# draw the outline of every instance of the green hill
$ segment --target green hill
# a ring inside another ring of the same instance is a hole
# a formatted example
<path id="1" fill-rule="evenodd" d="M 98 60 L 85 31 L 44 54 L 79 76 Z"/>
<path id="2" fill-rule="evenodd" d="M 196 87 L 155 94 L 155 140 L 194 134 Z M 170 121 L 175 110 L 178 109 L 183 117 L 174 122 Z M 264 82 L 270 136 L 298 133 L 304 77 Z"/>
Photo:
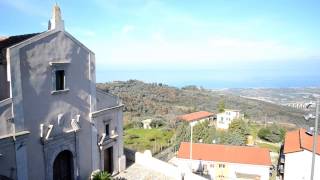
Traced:
<path id="1" fill-rule="evenodd" d="M 256 121 L 280 122 L 296 124 L 299 127 L 304 127 L 307 125 L 303 118 L 304 112 L 296 109 L 262 101 L 244 98 L 242 96 L 231 93 L 224 93 L 224 91 L 213 91 L 204 89 L 200 89 L 194 86 L 189 86 L 182 88 L 171 87 L 160 83 L 146 83 L 136 80 L 131 80 L 127 81 L 118 81 L 107 83 L 100 83 L 96 86 L 104 91 L 119 95 L 125 105 L 125 121 L 130 121 L 135 120 L 140 121 L 147 118 L 160 118 L 169 123 L 174 122 L 177 115 L 202 110 L 209 111 L 217 113 L 218 109 L 217 108 L 218 102 L 222 100 L 225 101 L 226 108 L 237 109 L 241 110 L 242 113 L 251 120 Z"/>

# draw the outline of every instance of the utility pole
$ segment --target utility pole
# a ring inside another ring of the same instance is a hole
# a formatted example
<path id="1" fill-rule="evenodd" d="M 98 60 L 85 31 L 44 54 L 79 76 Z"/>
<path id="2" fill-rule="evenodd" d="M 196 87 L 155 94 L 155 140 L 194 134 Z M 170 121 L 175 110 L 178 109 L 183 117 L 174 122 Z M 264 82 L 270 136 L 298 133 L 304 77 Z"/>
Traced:
<path id="1" fill-rule="evenodd" d="M 190 144 L 190 168 L 192 172 L 192 145 L 193 131 L 193 127 L 191 123 L 190 124 L 191 131 Z"/>
<path id="2" fill-rule="evenodd" d="M 317 97 L 316 108 L 315 126 L 315 129 L 313 137 L 313 144 L 312 161 L 311 174 L 311 178 L 309 179 L 313 180 L 314 176 L 314 171 L 315 161 L 315 157 L 317 149 L 317 145 L 318 131 L 318 125 L 319 109 L 319 97 Z"/>

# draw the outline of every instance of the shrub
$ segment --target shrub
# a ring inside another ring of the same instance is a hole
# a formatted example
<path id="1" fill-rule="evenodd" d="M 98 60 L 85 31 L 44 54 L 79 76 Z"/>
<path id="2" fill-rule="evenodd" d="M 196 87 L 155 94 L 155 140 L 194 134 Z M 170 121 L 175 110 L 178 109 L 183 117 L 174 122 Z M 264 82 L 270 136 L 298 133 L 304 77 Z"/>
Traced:
<path id="1" fill-rule="evenodd" d="M 112 179 L 110 174 L 108 172 L 102 171 L 100 171 L 98 172 L 94 174 L 93 173 L 93 177 L 92 180 L 111 180 Z"/>
<path id="2" fill-rule="evenodd" d="M 155 120 L 151 121 L 150 125 L 152 128 L 156 128 L 163 127 L 165 124 L 166 126 L 166 124 L 165 120 L 161 119 L 153 119 Z"/>
<path id="3" fill-rule="evenodd" d="M 232 132 L 227 132 L 226 136 L 222 137 L 222 142 L 223 144 L 238 145 L 246 145 L 246 140 L 247 140 L 245 135 L 242 134 L 238 131 L 234 131 Z"/>
<path id="4" fill-rule="evenodd" d="M 263 139 L 270 142 L 280 142 L 284 139 L 285 133 L 286 131 L 282 128 L 275 124 L 273 124 L 269 127 L 263 128 L 260 129 L 258 133 L 258 137 L 261 139 Z"/>

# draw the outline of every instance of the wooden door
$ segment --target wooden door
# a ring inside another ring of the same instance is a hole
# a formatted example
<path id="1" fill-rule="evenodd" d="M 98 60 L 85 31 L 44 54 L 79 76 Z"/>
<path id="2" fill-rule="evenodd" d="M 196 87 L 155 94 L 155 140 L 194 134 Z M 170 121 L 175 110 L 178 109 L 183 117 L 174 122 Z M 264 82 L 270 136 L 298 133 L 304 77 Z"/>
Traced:
<path id="1" fill-rule="evenodd" d="M 111 147 L 104 150 L 104 171 L 108 172 L 108 173 L 112 174 L 113 170 L 113 147 Z"/>

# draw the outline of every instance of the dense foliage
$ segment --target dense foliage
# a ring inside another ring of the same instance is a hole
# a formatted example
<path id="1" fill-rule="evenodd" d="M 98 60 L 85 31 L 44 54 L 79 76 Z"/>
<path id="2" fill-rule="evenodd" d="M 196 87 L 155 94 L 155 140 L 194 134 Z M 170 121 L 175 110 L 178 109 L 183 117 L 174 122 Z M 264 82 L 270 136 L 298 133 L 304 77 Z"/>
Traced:
<path id="1" fill-rule="evenodd" d="M 198 143 L 196 142 L 208 143 L 212 143 L 214 139 L 216 131 L 214 126 L 209 125 L 209 121 L 205 121 L 201 123 L 197 123 L 197 124 L 193 126 L 193 139 L 192 137 L 193 142 Z M 181 122 L 178 126 L 176 133 L 176 143 L 177 147 L 181 142 L 190 142 L 191 134 L 191 127 L 188 123 L 184 122 Z"/>
<path id="2" fill-rule="evenodd" d="M 247 123 L 243 120 L 239 119 L 234 119 L 236 120 L 233 120 L 229 127 L 228 131 L 223 131 L 217 134 L 217 141 L 218 143 L 236 145 L 246 145 L 247 140 L 247 136 L 250 134 L 249 131 L 249 127 Z"/>
<path id="3" fill-rule="evenodd" d="M 268 127 L 262 128 L 261 128 L 258 133 L 259 138 L 270 142 L 279 142 L 283 141 L 285 134 L 286 130 L 282 128 L 277 125 L 275 123 Z"/>
<path id="4" fill-rule="evenodd" d="M 117 81 L 109 83 L 102 83 L 97 85 L 97 87 L 107 92 L 109 92 L 119 96 L 122 100 L 125 106 L 124 110 L 125 114 L 125 123 L 129 121 L 140 121 L 149 118 L 153 118 L 161 116 L 166 122 L 167 120 L 169 126 L 174 128 L 176 116 L 187 113 L 203 110 L 217 113 L 225 107 L 240 109 L 247 117 L 254 121 L 264 120 L 277 122 L 282 121 L 291 122 L 300 126 L 302 126 L 307 123 L 301 118 L 304 114 L 304 113 L 292 108 L 286 107 L 264 102 L 245 98 L 231 94 L 228 94 L 228 91 L 220 90 L 213 91 L 193 86 L 188 86 L 180 89 L 159 83 L 145 83 L 141 81 L 133 80 L 127 81 Z"/>
<path id="5" fill-rule="evenodd" d="M 225 101 L 222 99 L 221 99 L 218 104 L 218 109 L 219 113 L 221 113 L 225 111 Z"/>

